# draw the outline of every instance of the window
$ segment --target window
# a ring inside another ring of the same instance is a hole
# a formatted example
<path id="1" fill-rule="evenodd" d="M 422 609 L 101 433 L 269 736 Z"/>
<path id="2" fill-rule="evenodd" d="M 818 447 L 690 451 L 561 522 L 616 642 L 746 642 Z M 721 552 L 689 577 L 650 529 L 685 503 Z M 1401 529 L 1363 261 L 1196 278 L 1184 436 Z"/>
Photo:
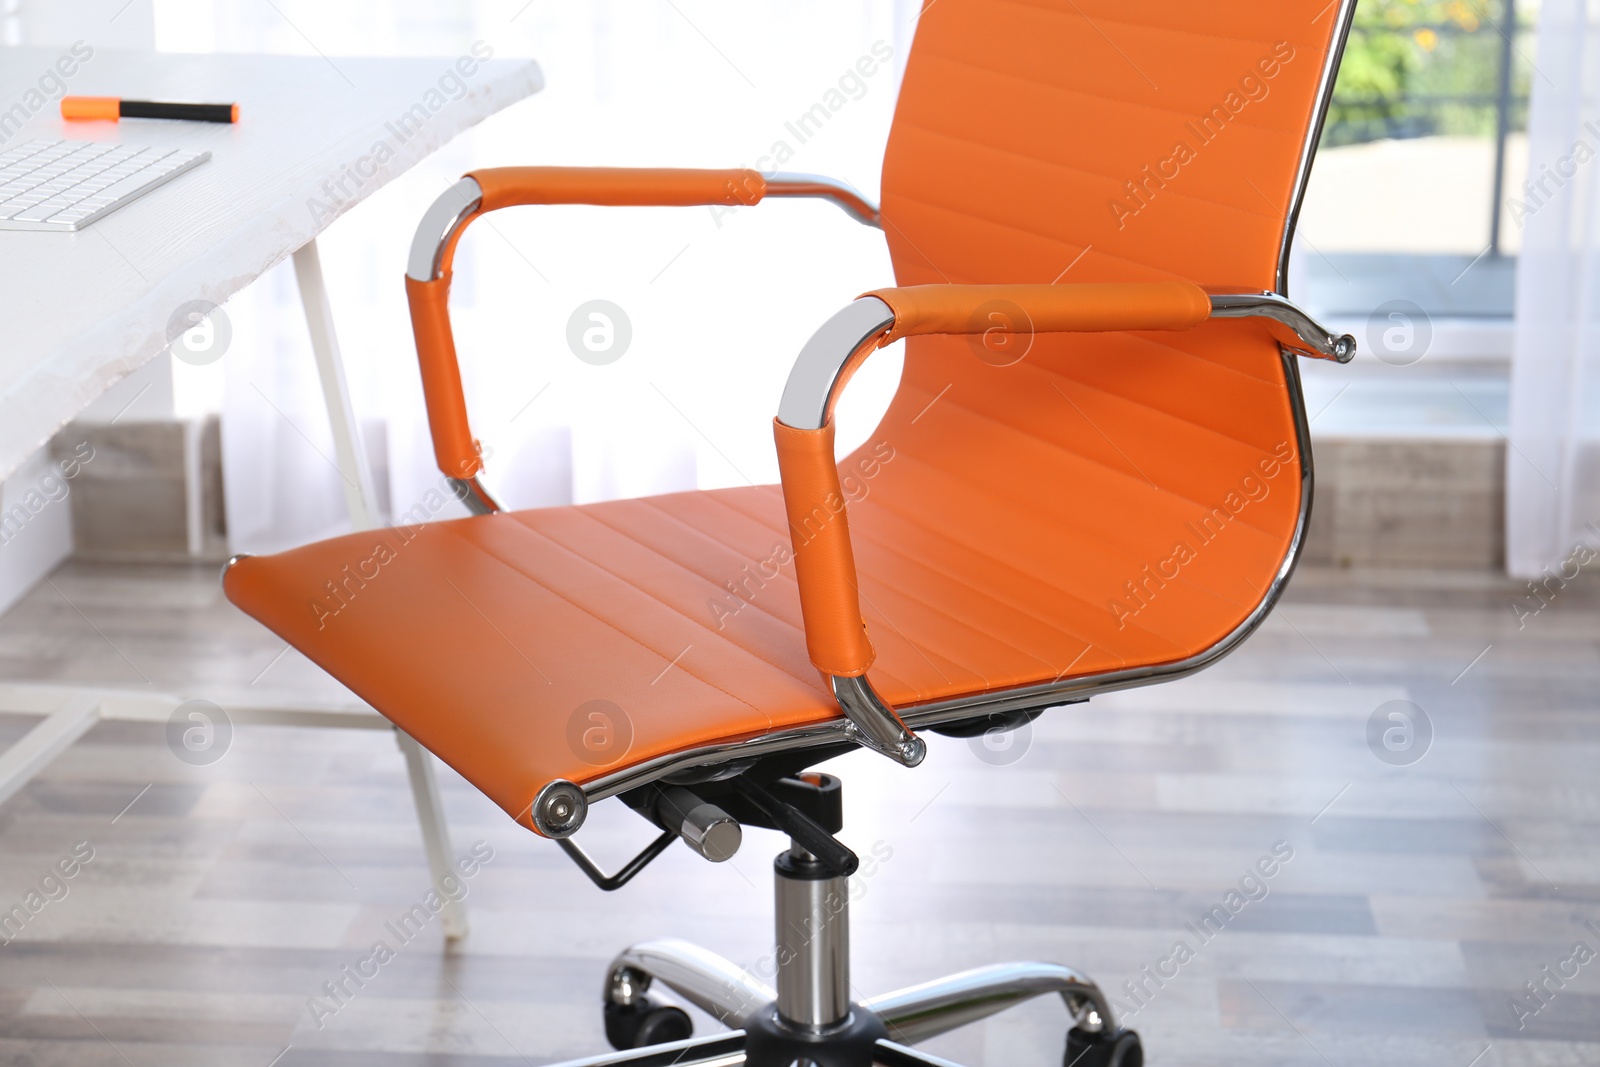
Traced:
<path id="1" fill-rule="evenodd" d="M 1298 251 L 1299 293 L 1319 313 L 1336 317 L 1363 316 L 1394 298 L 1413 302 L 1433 317 L 1504 318 L 1512 313 L 1515 256 L 1521 244 L 1517 201 L 1527 170 L 1526 122 L 1537 0 L 1359 0 L 1302 217 Z"/>

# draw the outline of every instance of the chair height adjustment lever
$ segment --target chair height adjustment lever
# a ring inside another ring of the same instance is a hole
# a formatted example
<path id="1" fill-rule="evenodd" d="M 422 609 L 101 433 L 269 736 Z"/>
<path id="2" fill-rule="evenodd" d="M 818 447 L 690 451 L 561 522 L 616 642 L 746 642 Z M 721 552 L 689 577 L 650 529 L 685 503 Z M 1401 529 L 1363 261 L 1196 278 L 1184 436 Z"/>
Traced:
<path id="1" fill-rule="evenodd" d="M 743 774 L 731 782 L 741 795 L 770 819 L 773 825 L 814 856 L 832 875 L 847 877 L 855 873 L 859 866 L 859 857 L 808 815 L 794 806 L 784 802 L 764 787 Z"/>
<path id="2" fill-rule="evenodd" d="M 611 892 L 621 888 L 677 839 L 678 835 L 670 831 L 665 831 L 614 875 L 606 875 L 572 838 L 557 839 L 556 843 L 594 884 L 603 891 Z"/>

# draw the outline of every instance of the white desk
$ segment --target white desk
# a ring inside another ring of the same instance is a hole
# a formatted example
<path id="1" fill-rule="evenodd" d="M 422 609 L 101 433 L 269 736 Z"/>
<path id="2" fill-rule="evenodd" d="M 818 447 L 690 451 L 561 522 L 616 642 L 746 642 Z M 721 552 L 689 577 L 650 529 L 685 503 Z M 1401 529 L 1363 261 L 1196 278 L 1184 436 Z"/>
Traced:
<path id="1" fill-rule="evenodd" d="M 7 476 L 110 385 L 166 349 L 167 319 L 180 304 L 201 298 L 218 304 L 315 238 L 332 220 L 466 129 L 542 87 L 540 71 L 532 61 L 492 59 L 479 64 L 462 99 L 448 99 L 404 142 L 391 127 L 453 68 L 454 58 L 360 59 L 258 56 L 158 55 L 101 49 L 67 81 L 71 94 L 240 103 L 242 121 L 235 126 L 130 119 L 119 123 L 65 123 L 52 100 L 3 145 L 36 138 L 94 140 L 211 150 L 212 160 L 76 234 L 0 231 L 0 305 L 4 310 L 4 342 L 0 352 L 0 480 Z M 18 102 L 60 55 L 60 49 L 0 49 L 0 103 Z M 361 164 L 382 143 L 394 154 L 382 165 Z M 343 179 L 349 195 L 338 202 L 322 185 Z M 331 205 L 328 214 L 312 213 L 311 201 Z M 397 286 L 405 267 L 396 263 Z M 357 167 L 371 176 L 351 177 Z"/>
<path id="2" fill-rule="evenodd" d="M 97 140 L 211 150 L 212 160 L 77 233 L 0 232 L 0 479 L 6 477 L 113 383 L 167 350 L 168 320 L 180 305 L 199 299 L 219 304 L 267 270 L 293 255 L 353 523 L 370 528 L 376 517 L 371 479 L 354 423 L 314 239 L 331 221 L 462 131 L 543 87 L 538 65 L 526 60 L 320 58 L 159 54 L 98 49 L 66 79 L 69 94 L 239 103 L 242 121 L 232 125 L 127 120 L 120 123 L 64 123 L 53 99 L 0 146 L 36 139 Z M 46 715 L 43 721 L 0 757 L 0 804 L 101 718 L 163 722 L 188 695 L 0 684 L 0 709 Z M 434 880 L 451 869 L 449 846 L 429 756 L 401 734 Z M 388 729 L 372 710 L 233 706 L 226 709 L 234 721 Z M 0 49 L 0 107 L 22 100 L 63 54 L 60 49 Z M 452 908 L 445 917 L 449 935 L 465 933 L 465 913 Z"/>

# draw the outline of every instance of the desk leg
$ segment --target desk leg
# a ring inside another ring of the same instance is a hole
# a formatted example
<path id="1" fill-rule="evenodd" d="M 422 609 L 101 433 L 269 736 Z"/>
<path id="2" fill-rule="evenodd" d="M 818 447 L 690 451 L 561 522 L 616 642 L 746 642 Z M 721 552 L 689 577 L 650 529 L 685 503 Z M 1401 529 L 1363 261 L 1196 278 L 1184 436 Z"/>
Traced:
<path id="1" fill-rule="evenodd" d="M 378 525 L 376 495 L 362 437 L 356 424 L 315 240 L 294 252 L 293 259 L 299 291 L 306 316 L 316 363 L 331 425 L 337 465 L 343 484 L 349 513 L 355 530 L 373 529 Z"/>
<path id="2" fill-rule="evenodd" d="M 405 732 L 396 728 L 395 737 L 406 760 L 425 848 L 434 881 L 434 888 L 444 902 L 441 913 L 446 937 L 453 940 L 465 937 L 468 932 L 468 921 L 464 904 L 447 896 L 441 879 L 444 874 L 454 875 L 447 827 L 431 754 Z"/>
<path id="3" fill-rule="evenodd" d="M 0 805 L 19 790 L 35 775 L 91 728 L 100 719 L 100 701 L 91 694 L 75 694 L 68 697 L 16 743 L 0 753 Z"/>
<path id="4" fill-rule="evenodd" d="M 293 263 L 332 429 L 336 458 L 353 527 L 358 531 L 378 526 L 376 495 L 363 441 L 356 423 L 316 244 L 313 239 L 293 254 Z M 429 753 L 408 736 L 396 730 L 401 748 L 405 755 L 433 883 L 437 887 L 445 876 L 452 873 L 450 841 Z M 467 926 L 464 906 L 452 901 L 444 910 L 444 927 L 448 938 L 464 937 Z"/>

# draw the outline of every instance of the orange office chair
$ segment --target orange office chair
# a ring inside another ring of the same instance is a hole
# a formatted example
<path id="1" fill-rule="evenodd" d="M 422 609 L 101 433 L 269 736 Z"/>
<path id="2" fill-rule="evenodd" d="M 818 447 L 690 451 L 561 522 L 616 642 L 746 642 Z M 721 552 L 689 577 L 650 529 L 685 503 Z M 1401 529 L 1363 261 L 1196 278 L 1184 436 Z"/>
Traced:
<path id="1" fill-rule="evenodd" d="M 607 973 L 604 1005 L 614 1064 L 942 1063 L 907 1046 L 1048 992 L 1069 1009 L 1068 1064 L 1137 1066 L 1143 1053 L 1094 982 L 1067 967 L 1031 962 L 988 967 L 854 1004 L 848 996 L 847 878 L 857 858 L 833 836 L 841 827 L 839 780 L 806 769 L 858 745 L 914 766 L 925 752 L 918 729 L 968 736 L 1016 727 L 1051 707 L 1191 673 L 1219 659 L 1259 625 L 1282 592 L 1303 542 L 1312 495 L 1309 444 L 1295 356 L 1350 360 L 1354 339 L 1330 335 L 1282 296 L 1291 237 L 1354 1 L 929 0 L 915 34 L 883 167 L 883 209 L 828 179 L 744 171 L 501 168 L 469 173 L 425 215 L 406 277 L 436 455 L 475 517 L 345 536 L 267 557 L 234 559 L 223 574 L 227 595 L 431 750 L 533 832 L 557 840 L 602 888 L 616 888 L 677 838 L 715 862 L 734 853 L 742 824 L 782 829 L 794 844 L 777 858 L 777 987 L 677 940 L 628 948 Z M 492 499 L 467 419 L 447 309 L 453 251 L 465 227 L 484 213 L 527 204 L 671 205 L 753 204 L 768 196 L 829 197 L 886 235 L 899 285 L 859 297 L 822 326 L 798 355 L 774 421 L 782 484 L 508 513 Z M 836 463 L 831 416 L 838 393 L 873 349 L 909 337 L 899 392 L 868 444 Z M 603 876 L 572 841 L 592 803 L 617 795 L 663 832 L 617 875 Z M 686 1015 L 646 992 L 657 981 L 729 1025 L 731 1032 L 691 1039 Z"/>

